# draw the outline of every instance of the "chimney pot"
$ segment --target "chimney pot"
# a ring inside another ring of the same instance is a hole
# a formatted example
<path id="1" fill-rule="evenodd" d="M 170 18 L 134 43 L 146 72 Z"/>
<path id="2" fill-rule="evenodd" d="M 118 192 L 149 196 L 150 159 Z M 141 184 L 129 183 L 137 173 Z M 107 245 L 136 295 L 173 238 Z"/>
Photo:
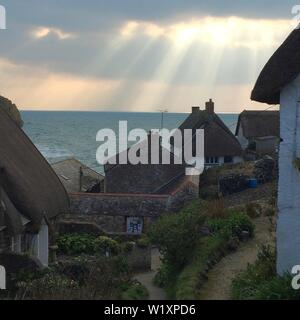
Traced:
<path id="1" fill-rule="evenodd" d="M 214 103 L 212 99 L 211 99 L 207 102 L 206 103 L 206 110 L 209 114 L 213 114 L 214 112 Z"/>
<path id="2" fill-rule="evenodd" d="M 196 113 L 196 112 L 200 111 L 200 107 L 198 106 L 193 106 L 192 109 L 192 113 Z"/>

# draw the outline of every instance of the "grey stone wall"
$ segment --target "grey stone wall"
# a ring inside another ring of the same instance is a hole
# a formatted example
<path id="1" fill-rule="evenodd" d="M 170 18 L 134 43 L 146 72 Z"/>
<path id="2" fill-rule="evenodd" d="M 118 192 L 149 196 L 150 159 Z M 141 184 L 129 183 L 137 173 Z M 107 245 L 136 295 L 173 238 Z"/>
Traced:
<path id="1" fill-rule="evenodd" d="M 143 217 L 143 231 L 145 232 L 151 225 L 155 221 L 163 214 L 167 212 L 177 212 L 188 202 L 198 197 L 198 187 L 196 186 L 187 179 L 175 190 L 172 193 L 163 195 L 137 194 L 94 194 L 78 193 L 70 194 L 71 207 L 70 214 L 61 216 L 61 223 L 82 223 L 83 227 L 87 224 L 92 224 L 105 233 L 111 234 L 116 233 L 122 234 L 126 233 L 127 217 Z"/>

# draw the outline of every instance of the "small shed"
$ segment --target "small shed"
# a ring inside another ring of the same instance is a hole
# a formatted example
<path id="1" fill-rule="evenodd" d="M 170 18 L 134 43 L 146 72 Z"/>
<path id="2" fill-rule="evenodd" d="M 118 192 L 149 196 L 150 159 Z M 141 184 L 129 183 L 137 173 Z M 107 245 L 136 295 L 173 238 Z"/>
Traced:
<path id="1" fill-rule="evenodd" d="M 278 152 L 278 147 L 280 140 L 280 120 L 279 111 L 256 111 L 244 110 L 239 116 L 236 130 L 236 134 L 235 134 L 244 150 L 251 146 L 253 144 L 255 147 L 255 151 L 262 154 L 272 154 Z"/>

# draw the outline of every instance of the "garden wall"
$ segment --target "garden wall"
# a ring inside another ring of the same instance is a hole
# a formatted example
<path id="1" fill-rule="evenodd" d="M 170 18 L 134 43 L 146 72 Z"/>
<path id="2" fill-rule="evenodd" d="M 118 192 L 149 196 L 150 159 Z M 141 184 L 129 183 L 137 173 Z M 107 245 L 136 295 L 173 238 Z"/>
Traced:
<path id="1" fill-rule="evenodd" d="M 198 186 L 188 177 L 177 186 L 167 194 L 160 194 L 156 195 L 148 194 L 110 194 L 106 193 L 98 194 L 76 193 L 70 194 L 71 209 L 70 214 L 62 216 L 60 223 L 82 223 L 86 225 L 87 223 L 95 225 L 104 232 L 109 234 L 116 233 L 123 234 L 127 232 L 127 218 L 132 217 L 142 218 L 143 222 L 143 231 L 146 231 L 151 224 L 163 214 L 167 212 L 177 212 L 188 202 L 198 197 Z"/>

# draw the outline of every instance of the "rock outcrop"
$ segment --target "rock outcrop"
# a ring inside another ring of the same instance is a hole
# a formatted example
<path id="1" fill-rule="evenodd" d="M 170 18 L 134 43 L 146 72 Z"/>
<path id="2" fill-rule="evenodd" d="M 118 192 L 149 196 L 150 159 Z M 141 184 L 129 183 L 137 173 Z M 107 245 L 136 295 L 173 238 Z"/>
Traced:
<path id="1" fill-rule="evenodd" d="M 9 115 L 17 124 L 20 128 L 21 127 L 23 126 L 23 122 L 19 111 L 16 105 L 14 104 L 9 100 L 1 96 L 0 97 L 0 108 L 4 109 Z"/>

